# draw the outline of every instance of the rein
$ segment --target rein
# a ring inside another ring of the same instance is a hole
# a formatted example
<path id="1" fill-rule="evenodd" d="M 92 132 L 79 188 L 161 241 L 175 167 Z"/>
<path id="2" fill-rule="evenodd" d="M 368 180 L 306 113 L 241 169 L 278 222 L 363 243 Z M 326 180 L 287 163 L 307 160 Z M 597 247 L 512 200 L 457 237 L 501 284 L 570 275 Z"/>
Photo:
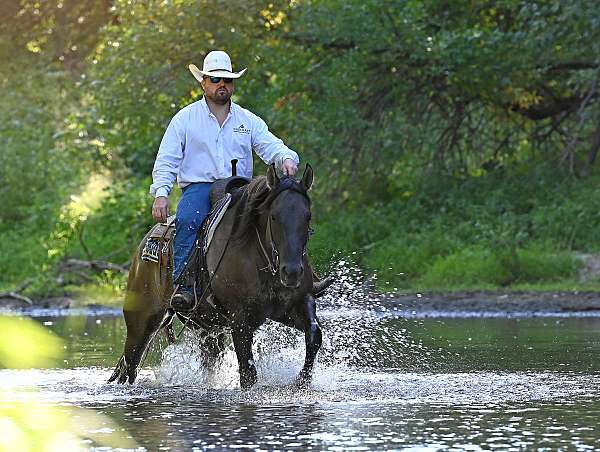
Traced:
<path id="1" fill-rule="evenodd" d="M 262 251 L 263 256 L 267 262 L 267 266 L 258 270 L 264 271 L 268 271 L 274 276 L 276 275 L 279 264 L 279 254 L 276 248 L 272 235 L 270 216 L 267 221 L 267 229 L 269 237 L 271 248 L 272 253 L 271 260 L 262 242 L 258 229 L 254 226 L 258 241 L 260 250 Z"/>

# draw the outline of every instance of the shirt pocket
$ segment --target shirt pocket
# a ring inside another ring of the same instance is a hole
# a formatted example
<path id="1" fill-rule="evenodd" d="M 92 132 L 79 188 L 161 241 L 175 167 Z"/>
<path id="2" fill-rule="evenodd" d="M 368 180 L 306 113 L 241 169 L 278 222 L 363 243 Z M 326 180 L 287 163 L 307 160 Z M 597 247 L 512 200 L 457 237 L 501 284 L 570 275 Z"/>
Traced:
<path id="1" fill-rule="evenodd" d="M 247 177 L 252 177 L 252 151 L 250 134 L 241 133 L 233 131 L 231 155 L 231 159 L 238 159 L 237 168 L 237 175 Z"/>

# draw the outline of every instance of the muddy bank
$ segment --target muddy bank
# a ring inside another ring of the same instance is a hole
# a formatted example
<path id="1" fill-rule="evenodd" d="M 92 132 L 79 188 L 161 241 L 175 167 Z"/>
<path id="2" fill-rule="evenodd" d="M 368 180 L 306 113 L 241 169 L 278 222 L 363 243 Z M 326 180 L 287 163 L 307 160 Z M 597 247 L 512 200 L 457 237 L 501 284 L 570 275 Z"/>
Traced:
<path id="1" fill-rule="evenodd" d="M 31 303 L 21 300 L 13 298 L 0 298 L 0 310 L 19 311 L 25 311 L 33 309 L 67 309 L 75 307 L 79 307 L 77 302 L 71 298 L 64 296 L 62 297 L 40 298 L 34 298 L 30 299 Z"/>
<path id="2" fill-rule="evenodd" d="M 374 297 L 377 301 L 373 304 L 373 308 L 383 307 L 406 313 L 425 313 L 444 312 L 457 314 L 466 312 L 495 313 L 544 313 L 597 312 L 600 316 L 600 292 L 581 292 L 577 291 L 553 292 L 532 292 L 516 291 L 512 292 L 488 291 L 465 291 L 463 292 L 440 292 L 385 295 Z M 49 298 L 33 299 L 31 305 L 19 300 L 7 298 L 0 298 L 0 310 L 27 313 L 34 310 L 45 309 L 65 310 L 86 308 L 95 309 L 101 308 L 121 310 L 121 305 L 104 306 L 100 304 L 83 304 L 68 297 Z M 362 304 L 360 300 L 356 300 L 357 304 Z"/>
<path id="3" fill-rule="evenodd" d="M 424 312 L 471 312 L 494 313 L 530 313 L 534 312 L 547 313 L 590 312 L 596 311 L 600 312 L 600 292 L 526 292 L 467 291 L 463 292 L 409 294 L 403 294 L 386 297 L 384 304 L 388 307 L 407 311 Z"/>

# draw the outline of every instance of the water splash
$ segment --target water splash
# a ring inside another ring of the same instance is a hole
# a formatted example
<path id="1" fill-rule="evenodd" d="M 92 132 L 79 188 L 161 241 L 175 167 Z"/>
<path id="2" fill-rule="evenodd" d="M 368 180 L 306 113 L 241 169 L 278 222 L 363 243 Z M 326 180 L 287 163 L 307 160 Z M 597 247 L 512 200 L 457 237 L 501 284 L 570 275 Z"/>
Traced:
<path id="1" fill-rule="evenodd" d="M 391 308 L 386 306 L 386 296 L 373 291 L 373 278 L 366 278 L 359 268 L 342 260 L 333 268 L 335 282 L 324 297 L 319 300 L 317 311 L 323 328 L 323 345 L 319 353 L 314 372 L 313 387 L 333 390 L 338 383 L 346 380 L 349 371 L 360 369 L 390 369 L 431 371 L 433 362 L 440 359 L 441 351 L 428 349 L 420 341 L 411 337 L 402 322 L 416 322 L 412 320 L 392 320 L 384 314 Z M 213 389 L 230 389 L 239 387 L 239 377 L 236 358 L 231 341 L 223 354 L 214 361 L 202 350 L 202 340 L 192 332 L 187 332 L 180 343 L 169 346 L 163 351 L 161 363 L 155 370 L 157 380 L 168 385 L 190 385 Z M 303 365 L 305 352 L 304 335 L 298 331 L 268 320 L 255 334 L 253 350 L 259 378 L 259 385 L 288 385 L 293 382 Z"/>
<path id="2" fill-rule="evenodd" d="M 210 358 L 204 346 L 205 341 L 190 330 L 186 330 L 181 341 L 166 347 L 163 351 L 160 365 L 154 369 L 156 380 L 161 384 L 173 386 L 191 386 L 220 389 L 236 387 L 239 378 L 235 353 L 232 346 L 227 347 L 224 353 L 215 360 Z"/>

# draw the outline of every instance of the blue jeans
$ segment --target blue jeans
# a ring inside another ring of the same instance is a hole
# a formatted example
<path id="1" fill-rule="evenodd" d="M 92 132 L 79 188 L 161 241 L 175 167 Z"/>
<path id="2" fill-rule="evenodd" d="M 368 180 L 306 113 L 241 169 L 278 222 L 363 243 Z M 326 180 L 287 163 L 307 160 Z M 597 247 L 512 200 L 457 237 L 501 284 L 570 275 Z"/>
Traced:
<path id="1" fill-rule="evenodd" d="M 179 202 L 176 213 L 176 229 L 174 241 L 174 257 L 173 280 L 176 281 L 184 269 L 193 249 L 197 235 L 199 229 L 210 210 L 210 203 L 209 194 L 212 184 L 208 182 L 197 183 L 191 184 L 182 189 L 182 196 Z"/>

